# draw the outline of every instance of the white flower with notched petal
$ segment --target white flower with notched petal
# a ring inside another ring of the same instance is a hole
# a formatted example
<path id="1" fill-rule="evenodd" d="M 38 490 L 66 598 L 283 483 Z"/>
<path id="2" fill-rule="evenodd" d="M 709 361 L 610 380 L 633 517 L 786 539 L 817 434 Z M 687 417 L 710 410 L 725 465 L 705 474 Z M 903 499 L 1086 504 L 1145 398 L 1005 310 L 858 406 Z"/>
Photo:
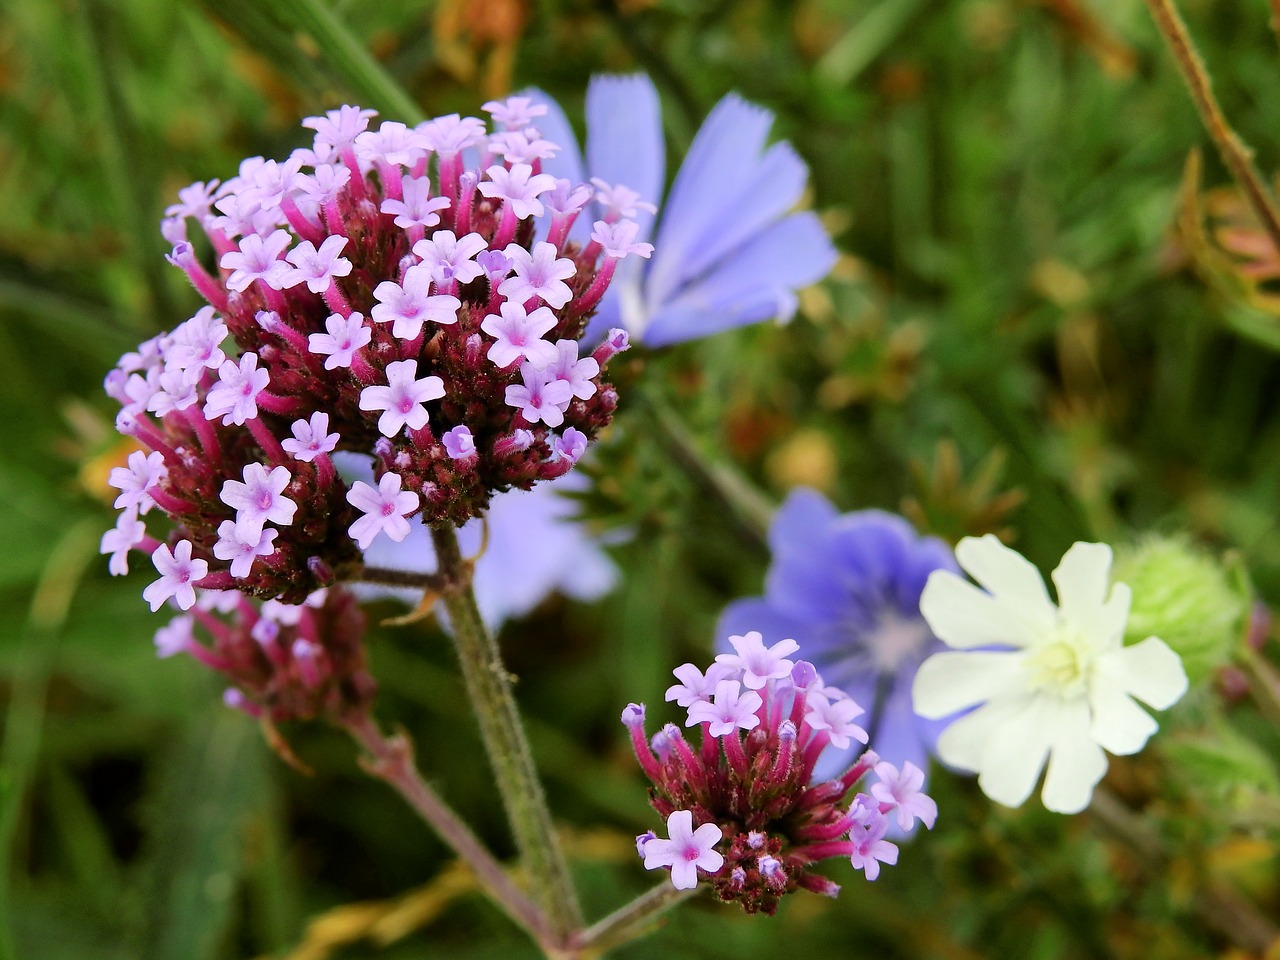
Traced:
<path id="1" fill-rule="evenodd" d="M 1122 640 L 1131 597 L 1128 586 L 1118 583 L 1108 589 L 1112 552 L 1106 544 L 1075 543 L 1052 574 L 1059 598 L 1055 607 L 1036 568 L 991 535 L 961 540 L 955 552 L 959 563 L 985 591 L 942 569 L 930 574 L 919 608 L 935 635 L 958 652 L 937 653 L 922 664 L 912 686 L 916 713 L 934 720 L 982 704 L 950 725 L 938 739 L 938 755 L 949 765 L 979 773 L 979 786 L 992 799 L 1012 807 L 1028 799 L 1048 761 L 1042 797 L 1047 808 L 1070 814 L 1085 809 L 1108 764 L 1104 749 L 1118 755 L 1135 754 L 1158 728 L 1154 719 L 1134 702 L 1134 697 L 1159 710 L 1173 705 L 1188 688 L 1180 658 L 1158 637 L 1125 647 Z"/>

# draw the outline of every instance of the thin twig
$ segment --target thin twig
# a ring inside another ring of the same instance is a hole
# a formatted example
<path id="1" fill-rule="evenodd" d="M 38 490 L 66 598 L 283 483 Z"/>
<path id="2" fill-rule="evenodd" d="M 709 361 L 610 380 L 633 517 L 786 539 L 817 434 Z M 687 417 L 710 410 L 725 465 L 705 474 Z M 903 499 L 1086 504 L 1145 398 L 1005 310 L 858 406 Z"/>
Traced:
<path id="1" fill-rule="evenodd" d="M 430 590 L 436 592 L 441 591 L 445 585 L 444 579 L 437 574 L 367 566 L 361 566 L 347 578 L 352 581 L 386 586 Z"/>
<path id="2" fill-rule="evenodd" d="M 423 779 L 414 762 L 412 747 L 403 735 L 386 737 L 368 715 L 347 722 L 346 729 L 370 756 L 364 764 L 367 771 L 392 786 L 474 873 L 495 903 L 515 922 L 525 929 L 541 944 L 547 943 L 551 936 L 550 927 L 544 914 L 514 882 L 500 864 L 462 821 Z"/>
<path id="3" fill-rule="evenodd" d="M 1254 213 L 1278 250 L 1280 250 L 1280 208 L 1253 164 L 1253 152 L 1229 125 L 1212 91 L 1210 77 L 1172 0 L 1145 0 L 1161 34 L 1172 53 L 1176 64 L 1189 90 L 1193 102 L 1223 161 L 1244 193 Z M 1273 11 L 1280 10 L 1280 0 L 1271 0 Z"/>

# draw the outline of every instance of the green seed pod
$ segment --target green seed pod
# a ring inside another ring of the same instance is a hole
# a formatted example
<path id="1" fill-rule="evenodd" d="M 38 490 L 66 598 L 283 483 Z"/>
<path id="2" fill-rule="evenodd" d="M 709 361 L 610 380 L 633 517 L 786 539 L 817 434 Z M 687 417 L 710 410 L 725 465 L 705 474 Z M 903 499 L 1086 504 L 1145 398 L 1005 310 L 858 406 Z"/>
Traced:
<path id="1" fill-rule="evenodd" d="M 1125 644 L 1135 643 L 1151 635 L 1159 636 L 1180 655 L 1191 684 L 1196 684 L 1229 659 L 1233 647 L 1243 635 L 1245 617 L 1250 607 L 1251 591 L 1247 576 L 1240 565 L 1224 561 L 1182 539 L 1155 537 L 1118 551 L 1112 580 L 1129 584 L 1134 595 L 1125 634 Z"/>

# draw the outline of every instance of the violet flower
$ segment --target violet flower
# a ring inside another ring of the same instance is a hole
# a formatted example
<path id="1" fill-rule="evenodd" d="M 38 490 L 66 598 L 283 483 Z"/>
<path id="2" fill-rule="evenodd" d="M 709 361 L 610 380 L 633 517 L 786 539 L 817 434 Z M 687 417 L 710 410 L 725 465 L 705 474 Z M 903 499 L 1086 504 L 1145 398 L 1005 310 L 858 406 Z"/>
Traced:
<path id="1" fill-rule="evenodd" d="M 786 142 L 765 146 L 774 115 L 731 94 L 717 104 L 696 136 L 668 194 L 655 232 L 653 215 L 640 204 L 626 210 L 638 227 L 635 242 L 653 239 L 657 249 L 649 261 L 633 256 L 619 263 L 612 286 L 600 304 L 587 339 L 598 339 L 608 327 L 622 327 L 649 346 L 663 346 L 774 318 L 789 320 L 797 306 L 796 290 L 824 278 L 836 261 L 836 251 L 813 212 L 792 212 L 807 185 L 807 168 Z M 576 184 L 591 178 L 598 188 L 595 201 L 578 217 L 569 236 L 584 243 L 595 221 L 616 222 L 619 196 L 661 197 L 665 149 L 657 90 L 645 75 L 593 77 L 586 98 L 587 135 L 585 165 L 563 111 L 540 90 L 529 93 L 549 111 L 536 121 L 540 132 L 563 147 L 558 155 L 542 162 L 543 172 Z"/>
<path id="2" fill-rule="evenodd" d="M 932 570 L 957 570 L 951 550 L 939 539 L 918 536 L 903 518 L 872 509 L 842 515 L 815 490 L 796 489 L 773 517 L 769 538 L 773 559 L 766 579 L 764 596 L 735 601 L 724 612 L 716 629 L 719 649 L 729 653 L 729 637 L 751 629 L 760 631 L 766 644 L 794 637 L 823 675 L 869 711 L 862 720 L 879 752 L 925 771 L 942 725 L 917 717 L 911 703 L 911 685 L 918 667 L 927 656 L 944 648 L 925 622 L 919 610 L 920 594 Z M 831 750 L 818 775 L 847 763 L 861 746 L 852 743 L 843 752 Z"/>

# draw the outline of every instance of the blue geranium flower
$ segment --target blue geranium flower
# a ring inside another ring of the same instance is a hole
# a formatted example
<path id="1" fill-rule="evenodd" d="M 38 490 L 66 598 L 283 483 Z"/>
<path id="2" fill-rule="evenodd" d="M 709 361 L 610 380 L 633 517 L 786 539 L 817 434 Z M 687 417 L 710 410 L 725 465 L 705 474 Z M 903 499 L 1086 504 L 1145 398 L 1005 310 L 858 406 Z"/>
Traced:
<path id="1" fill-rule="evenodd" d="M 765 596 L 734 601 L 724 612 L 717 627 L 718 645 L 728 650 L 727 637 L 759 630 L 767 645 L 789 637 L 800 643 L 800 655 L 814 663 L 825 681 L 842 689 L 867 710 L 871 748 L 900 764 L 909 761 L 925 771 L 942 725 L 915 716 L 910 692 L 917 668 L 927 656 L 944 648 L 919 613 L 920 594 L 933 570 L 958 570 L 950 547 L 936 538 L 919 536 L 903 518 L 877 510 L 841 514 L 818 492 L 801 488 L 792 492 L 775 516 L 768 535 L 773 559 L 765 581 Z M 814 775 L 846 766 L 862 745 L 857 743 L 845 754 L 830 750 Z"/>
<path id="2" fill-rule="evenodd" d="M 578 184 L 592 178 L 610 187 L 623 185 L 659 207 L 658 217 L 641 208 L 629 215 L 640 224 L 636 241 L 652 241 L 656 249 L 650 261 L 633 256 L 622 262 L 591 326 L 595 331 L 622 326 L 637 340 L 655 348 L 774 318 L 789 320 L 797 306 L 796 290 L 822 279 L 836 262 L 836 250 L 813 212 L 792 212 L 807 185 L 807 167 L 786 141 L 766 146 L 774 115 L 731 94 L 719 102 L 696 135 L 665 201 L 661 202 L 665 151 L 658 94 L 648 77 L 640 75 L 594 77 L 586 98 L 587 135 L 585 165 L 565 115 L 545 94 L 533 92 L 549 109 L 537 122 L 543 136 L 564 147 L 558 155 L 543 162 L 543 171 Z M 584 239 L 603 214 L 598 197 L 574 226 Z"/>

